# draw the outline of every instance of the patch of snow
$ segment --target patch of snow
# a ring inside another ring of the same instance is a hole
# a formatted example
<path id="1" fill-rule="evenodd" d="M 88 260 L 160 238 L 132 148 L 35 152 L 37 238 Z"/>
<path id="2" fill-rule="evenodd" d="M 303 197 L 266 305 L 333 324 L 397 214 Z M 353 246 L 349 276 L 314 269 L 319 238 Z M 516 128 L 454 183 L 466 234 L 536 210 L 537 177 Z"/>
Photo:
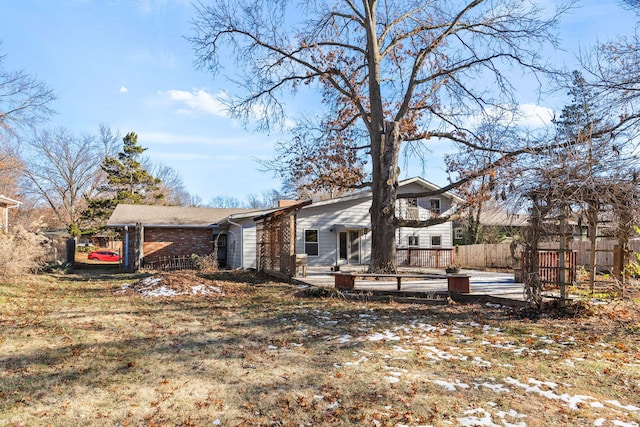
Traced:
<path id="1" fill-rule="evenodd" d="M 506 382 L 521 388 L 528 393 L 534 393 L 552 400 L 559 400 L 567 403 L 570 409 L 578 410 L 581 403 L 587 403 L 588 400 L 595 400 L 592 396 L 579 395 L 571 396 L 567 394 L 563 394 L 561 395 L 557 394 L 551 390 L 542 390 L 539 385 L 531 386 L 509 377 L 504 380 Z M 550 383 L 541 382 L 536 380 L 530 379 L 530 382 L 548 386 L 551 384 L 555 387 L 555 383 Z"/>
<path id="2" fill-rule="evenodd" d="M 336 401 L 336 402 L 331 403 L 327 405 L 327 409 L 329 410 L 337 408 L 339 406 L 339 402 Z"/>
<path id="3" fill-rule="evenodd" d="M 481 416 L 481 419 L 477 416 L 470 416 L 457 419 L 461 426 L 469 427 L 482 426 L 499 427 L 499 424 L 495 424 L 492 420 L 491 414 L 485 410 L 481 408 L 476 409 L 468 410 L 463 413 L 466 415 L 473 415 L 477 414 Z"/>
<path id="4" fill-rule="evenodd" d="M 367 357 L 363 356 L 361 358 L 356 361 L 352 362 L 344 362 L 343 365 L 346 366 L 357 366 L 361 364 L 362 362 L 366 362 L 370 360 Z"/>
<path id="5" fill-rule="evenodd" d="M 594 421 L 594 425 L 595 427 L 599 427 L 603 426 L 606 420 L 605 418 L 599 418 Z"/>
<path id="6" fill-rule="evenodd" d="M 380 333 L 379 332 L 369 336 L 368 339 L 370 341 L 384 341 L 382 340 L 391 341 L 399 341 L 401 338 L 397 335 L 388 330 L 384 331 L 386 332 Z"/>
<path id="7" fill-rule="evenodd" d="M 639 407 L 632 405 L 622 405 L 619 401 L 615 400 L 614 400 L 605 401 L 608 403 L 619 408 L 629 411 L 639 411 L 640 407 Z"/>
<path id="8" fill-rule="evenodd" d="M 458 380 L 456 378 L 455 382 L 453 382 L 442 380 L 431 380 L 430 382 L 443 387 L 448 391 L 455 391 L 457 387 L 462 389 L 466 389 L 470 388 L 470 386 L 466 384 L 462 383 Z"/>
<path id="9" fill-rule="evenodd" d="M 384 379 L 390 383 L 397 383 L 401 380 L 397 377 L 393 376 L 385 376 Z"/>
<path id="10" fill-rule="evenodd" d="M 353 338 L 351 335 L 347 334 L 344 335 L 338 338 L 338 342 L 343 344 L 346 343 L 351 342 Z"/>
<path id="11" fill-rule="evenodd" d="M 170 297 L 177 296 L 178 292 L 165 286 L 160 287 L 155 289 L 143 289 L 140 291 L 141 295 L 149 297 Z"/>
<path id="12" fill-rule="evenodd" d="M 472 383 L 474 387 L 474 388 L 479 389 L 477 388 L 483 387 L 487 388 L 497 393 L 505 392 L 509 392 L 511 390 L 510 389 L 501 384 L 495 384 L 487 382 L 483 382 L 485 383 Z"/>
<path id="13" fill-rule="evenodd" d="M 491 367 L 492 365 L 492 363 L 483 359 L 480 357 L 476 356 L 472 362 L 474 364 L 480 367 Z"/>
<path id="14" fill-rule="evenodd" d="M 615 420 L 612 422 L 614 426 L 627 427 L 639 427 L 639 424 L 635 422 L 624 422 L 619 420 Z"/>

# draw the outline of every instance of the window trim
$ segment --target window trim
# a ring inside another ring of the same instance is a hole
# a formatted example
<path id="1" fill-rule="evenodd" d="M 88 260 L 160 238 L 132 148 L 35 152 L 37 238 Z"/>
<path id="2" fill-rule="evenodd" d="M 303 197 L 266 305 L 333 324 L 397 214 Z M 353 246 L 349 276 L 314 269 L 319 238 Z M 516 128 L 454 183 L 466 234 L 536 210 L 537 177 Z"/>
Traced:
<path id="1" fill-rule="evenodd" d="M 407 237 L 407 246 L 410 247 L 414 248 L 415 247 L 419 247 L 419 236 L 417 235 L 410 235 L 408 236 Z M 415 243 L 412 244 L 412 239 L 415 239 Z"/>
<path id="2" fill-rule="evenodd" d="M 419 210 L 419 203 L 418 198 L 410 198 L 406 199 L 406 214 L 407 220 L 419 220 L 419 215 L 420 217 Z"/>
<path id="3" fill-rule="evenodd" d="M 440 215 L 442 211 L 442 206 L 441 199 L 437 198 L 433 198 L 429 199 L 429 209 L 431 213 L 435 214 Z M 433 202 L 437 202 L 437 208 L 436 210 L 433 206 Z"/>
<path id="4" fill-rule="evenodd" d="M 442 235 L 431 235 L 430 238 L 430 243 L 432 248 L 441 248 L 442 246 Z M 438 238 L 440 241 L 440 243 L 436 245 L 434 244 L 433 240 L 434 238 Z"/>
<path id="5" fill-rule="evenodd" d="M 462 240 L 464 237 L 464 231 L 462 227 L 458 227 L 454 228 L 454 239 L 457 240 Z"/>
<path id="6" fill-rule="evenodd" d="M 307 256 L 311 257 L 315 257 L 320 256 L 319 247 L 319 229 L 311 228 L 309 229 L 305 229 L 303 233 L 304 247 L 304 253 L 308 255 Z M 316 241 L 315 242 L 311 241 L 307 241 L 307 232 L 315 232 L 316 237 Z M 316 251 L 316 253 L 314 254 L 309 253 L 307 246 L 308 244 L 311 245 L 315 245 Z"/>

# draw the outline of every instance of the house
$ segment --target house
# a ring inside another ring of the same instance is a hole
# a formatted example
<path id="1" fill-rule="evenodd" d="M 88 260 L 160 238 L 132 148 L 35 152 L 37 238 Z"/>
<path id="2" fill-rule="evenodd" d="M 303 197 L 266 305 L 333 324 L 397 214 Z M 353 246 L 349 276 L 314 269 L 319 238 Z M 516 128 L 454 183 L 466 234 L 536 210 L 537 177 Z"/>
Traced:
<path id="1" fill-rule="evenodd" d="M 369 190 L 324 201 L 302 201 L 282 204 L 277 208 L 262 210 L 170 207 L 159 206 L 119 205 L 106 225 L 123 229 L 124 247 L 129 248 L 127 257 L 135 258 L 134 248 L 140 245 L 140 258 L 147 260 L 154 257 L 212 253 L 217 241 L 218 258 L 225 267 L 243 269 L 254 268 L 280 271 L 292 275 L 294 266 L 291 257 L 297 254 L 304 255 L 309 266 L 368 265 L 371 253 L 370 214 L 372 195 Z M 453 248 L 453 232 L 451 221 L 427 228 L 401 228 L 396 231 L 396 244 L 400 251 Z M 398 199 L 396 214 L 401 218 L 413 220 L 426 220 L 436 215 L 445 215 L 451 212 L 455 204 L 462 200 L 450 193 L 436 196 L 420 198 Z M 421 178 L 413 178 L 399 182 L 399 194 L 438 190 L 436 186 Z M 140 240 L 142 245 L 131 243 Z"/>
<path id="2" fill-rule="evenodd" d="M 364 191 L 355 194 L 319 202 L 315 202 L 298 213 L 297 222 L 296 253 L 307 253 L 307 264 L 313 266 L 369 264 L 371 251 L 371 226 L 369 210 L 371 206 L 372 195 L 370 191 Z M 429 249 L 452 248 L 452 223 L 448 221 L 441 224 L 425 228 L 400 228 L 396 230 L 396 247 L 401 250 L 406 249 Z M 442 195 L 420 198 L 398 199 L 396 207 L 396 216 L 403 219 L 414 220 L 428 220 L 434 216 L 449 215 L 456 204 L 462 200 L 450 192 Z M 437 186 L 421 178 L 417 177 L 399 182 L 398 194 L 413 193 L 437 190 Z"/>
<path id="3" fill-rule="evenodd" d="M 19 207 L 22 203 L 18 201 L 9 198 L 3 195 L 0 195 L 0 232 L 7 233 L 9 229 L 9 217 L 8 213 L 10 208 L 15 208 Z"/>
<path id="4" fill-rule="evenodd" d="M 510 240 L 522 235 L 523 231 L 529 224 L 529 216 L 526 214 L 512 213 L 497 207 L 488 207 L 481 211 L 479 218 L 479 225 L 480 243 L 497 243 Z M 469 244 L 473 236 L 469 236 L 467 223 L 463 214 L 462 218 L 454 223 L 454 244 Z"/>
<path id="5" fill-rule="evenodd" d="M 151 260 L 169 256 L 207 255 L 213 253 L 213 245 L 217 236 L 217 223 L 237 213 L 249 211 L 245 209 L 228 209 L 118 204 L 107 223 L 107 226 L 121 229 L 123 246 L 123 262 L 126 269 L 136 268 L 135 261 L 139 259 Z M 227 255 L 226 239 L 218 239 L 219 254 Z M 224 267 L 226 261 L 223 255 L 219 260 Z"/>

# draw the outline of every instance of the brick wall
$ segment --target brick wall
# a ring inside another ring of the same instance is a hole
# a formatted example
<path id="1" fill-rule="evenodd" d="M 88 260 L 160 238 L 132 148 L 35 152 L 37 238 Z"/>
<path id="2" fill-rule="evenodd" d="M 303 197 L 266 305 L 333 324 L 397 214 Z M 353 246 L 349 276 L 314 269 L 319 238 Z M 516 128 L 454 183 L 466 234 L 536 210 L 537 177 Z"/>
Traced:
<path id="1" fill-rule="evenodd" d="M 205 255 L 213 253 L 212 231 L 208 229 L 176 228 L 144 228 L 144 257 L 148 260 L 168 256 L 178 256 L 195 254 L 200 255 Z M 133 259 L 135 240 L 135 232 L 134 227 L 129 227 L 129 260 Z M 125 241 L 124 232 L 123 234 L 123 246 Z"/>

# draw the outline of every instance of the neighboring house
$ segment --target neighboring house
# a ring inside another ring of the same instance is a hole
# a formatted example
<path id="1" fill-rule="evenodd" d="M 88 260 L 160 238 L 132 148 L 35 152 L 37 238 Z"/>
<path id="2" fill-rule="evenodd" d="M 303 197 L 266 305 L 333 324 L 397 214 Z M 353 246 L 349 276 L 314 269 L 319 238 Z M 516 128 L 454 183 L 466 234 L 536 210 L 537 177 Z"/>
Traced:
<path id="1" fill-rule="evenodd" d="M 528 225 L 529 216 L 524 214 L 517 214 L 496 208 L 490 208 L 481 212 L 479 219 L 480 227 L 479 231 L 481 235 L 480 243 L 497 243 L 514 238 L 522 236 L 523 231 Z M 462 220 L 454 222 L 454 244 L 466 244 L 470 243 L 471 236 L 468 235 L 468 229 Z"/>
<path id="2" fill-rule="evenodd" d="M 217 239 L 218 258 L 224 266 L 231 268 L 256 268 L 291 272 L 290 257 L 300 253 L 306 255 L 306 263 L 311 266 L 364 265 L 369 264 L 371 251 L 370 214 L 372 196 L 369 190 L 346 196 L 317 202 L 308 201 L 283 203 L 277 208 L 262 210 L 169 207 L 162 206 L 118 205 L 106 225 L 126 229 L 123 235 L 123 247 L 129 248 L 128 257 L 134 259 L 138 232 L 143 245 L 139 249 L 141 257 L 148 260 L 154 257 L 212 253 Z M 449 221 L 429 228 L 399 228 L 396 233 L 397 248 L 431 249 L 436 248 L 452 248 L 453 224 Z M 436 215 L 447 215 L 460 199 L 449 192 L 439 196 L 398 200 L 396 214 L 403 219 L 426 220 Z M 399 182 L 399 194 L 436 190 L 436 186 L 421 178 L 413 178 Z"/>
<path id="3" fill-rule="evenodd" d="M 9 217 L 8 213 L 10 208 L 15 208 L 19 207 L 22 203 L 18 201 L 9 198 L 3 195 L 0 195 L 0 232 L 7 233 L 9 229 Z"/>

